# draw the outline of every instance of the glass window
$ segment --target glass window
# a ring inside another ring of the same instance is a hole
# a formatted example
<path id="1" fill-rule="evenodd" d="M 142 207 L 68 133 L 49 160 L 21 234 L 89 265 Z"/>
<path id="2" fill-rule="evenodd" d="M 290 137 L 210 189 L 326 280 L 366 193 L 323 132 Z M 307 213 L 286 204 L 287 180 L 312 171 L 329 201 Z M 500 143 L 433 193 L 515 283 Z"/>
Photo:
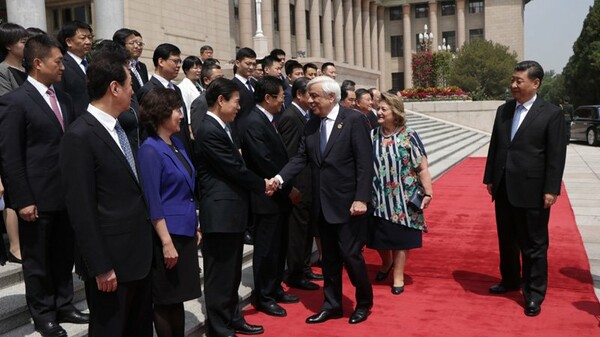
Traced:
<path id="1" fill-rule="evenodd" d="M 593 113 L 593 109 L 591 108 L 578 108 L 580 109 L 576 109 L 574 113 L 575 118 L 588 119 L 592 118 Z"/>
<path id="2" fill-rule="evenodd" d="M 396 6 L 394 7 L 390 7 L 389 12 L 390 20 L 393 21 L 402 20 L 403 15 L 402 8 L 401 6 Z"/>
<path id="3" fill-rule="evenodd" d="M 306 31 L 306 35 L 308 40 L 312 39 L 311 38 L 310 31 L 310 14 L 308 10 L 306 10 L 305 12 L 306 28 L 305 26 Z"/>
<path id="4" fill-rule="evenodd" d="M 279 1 L 277 0 L 273 0 L 273 27 L 274 31 L 279 31 Z"/>
<path id="5" fill-rule="evenodd" d="M 395 36 L 391 36 L 391 56 L 394 57 L 403 57 L 403 36 L 401 35 L 397 35 Z"/>
<path id="6" fill-rule="evenodd" d="M 415 7 L 415 18 L 426 18 L 428 17 L 429 9 L 429 4 L 427 3 L 424 3 L 420 4 L 415 4 L 414 9 Z"/>
<path id="7" fill-rule="evenodd" d="M 78 21 L 86 22 L 87 20 L 86 15 L 85 6 L 78 6 L 74 8 L 75 18 L 75 20 L 80 20 Z"/>
<path id="8" fill-rule="evenodd" d="M 290 19 L 291 31 L 291 35 L 294 36 L 296 35 L 296 30 L 295 11 L 295 5 L 290 4 Z"/>
<path id="9" fill-rule="evenodd" d="M 478 39 L 484 39 L 484 30 L 482 29 L 473 29 L 469 30 L 469 41 L 472 41 Z"/>
<path id="10" fill-rule="evenodd" d="M 483 13 L 484 11 L 484 1 L 482 0 L 469 0 L 468 6 L 469 10 L 469 13 L 473 14 L 478 13 Z"/>
<path id="11" fill-rule="evenodd" d="M 442 1 L 441 4 L 441 10 L 442 16 L 448 16 L 455 15 L 456 10 L 456 6 L 455 1 Z"/>
<path id="12" fill-rule="evenodd" d="M 442 38 L 446 40 L 446 43 L 450 49 L 452 51 L 456 50 L 457 47 L 456 42 L 456 33 L 457 32 L 453 31 L 442 32 Z"/>
<path id="13" fill-rule="evenodd" d="M 395 72 L 393 73 L 392 74 L 392 86 L 393 90 L 400 91 L 404 89 L 404 72 Z"/>

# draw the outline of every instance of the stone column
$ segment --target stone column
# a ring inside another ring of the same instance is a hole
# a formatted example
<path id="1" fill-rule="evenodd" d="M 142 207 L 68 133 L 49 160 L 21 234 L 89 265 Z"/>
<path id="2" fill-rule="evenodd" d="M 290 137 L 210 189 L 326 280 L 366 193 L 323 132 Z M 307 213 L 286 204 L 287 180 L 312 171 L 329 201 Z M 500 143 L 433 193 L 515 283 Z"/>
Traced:
<path id="1" fill-rule="evenodd" d="M 296 30 L 296 45 L 297 57 L 308 57 L 307 45 L 306 22 L 305 9 L 305 0 L 297 0 L 295 6 Z"/>
<path id="2" fill-rule="evenodd" d="M 290 11 L 290 5 L 289 0 L 279 0 L 279 17 L 278 15 L 279 23 L 279 41 L 280 49 L 284 50 L 289 56 L 291 52 L 291 34 Z M 287 57 L 291 58 L 291 56 Z"/>
<path id="3" fill-rule="evenodd" d="M 336 62 L 344 62 L 344 38 L 343 15 L 342 0 L 334 0 L 333 4 L 334 30 L 335 54 L 335 58 Z"/>
<path id="4" fill-rule="evenodd" d="M 429 5 L 429 15 L 430 31 L 433 35 L 433 40 L 431 46 L 432 46 L 430 51 L 433 52 L 437 50 L 438 41 L 440 41 L 438 38 L 438 23 L 437 8 L 437 4 L 436 0 L 430 0 Z"/>
<path id="5" fill-rule="evenodd" d="M 273 41 L 274 37 L 273 30 L 273 7 L 272 0 L 258 0 L 262 2 L 262 6 L 261 10 L 262 18 L 263 33 L 267 40 L 267 49 L 269 53 L 273 47 Z M 267 55 L 263 55 L 257 54 L 257 58 L 261 58 Z"/>
<path id="6" fill-rule="evenodd" d="M 95 29 L 94 34 L 96 39 L 111 39 L 115 31 L 123 27 L 124 27 L 124 0 L 108 0 L 104 1 L 94 1 L 94 15 Z"/>
<path id="7" fill-rule="evenodd" d="M 262 0 L 256 0 L 255 3 L 256 9 L 255 7 L 256 17 L 256 32 L 253 38 L 253 45 L 254 45 L 253 49 L 259 58 L 269 53 L 269 47 L 267 38 L 263 33 L 262 26 L 263 28 L 262 19 Z"/>
<path id="8" fill-rule="evenodd" d="M 252 19 L 252 14 L 254 6 L 254 0 L 239 0 L 239 6 L 238 10 L 239 16 L 239 41 L 240 47 L 253 47 L 253 42 L 252 38 L 253 34 Z"/>
<path id="9" fill-rule="evenodd" d="M 355 53 L 355 65 L 362 67 L 364 65 L 363 60 L 363 46 L 362 23 L 362 19 L 361 4 L 362 0 L 353 0 L 353 18 L 354 46 L 353 46 Z"/>
<path id="10" fill-rule="evenodd" d="M 377 9 L 377 39 L 379 63 L 379 69 L 381 73 L 380 80 L 380 84 L 379 89 L 384 90 L 388 89 L 387 86 L 390 82 L 391 73 L 390 75 L 387 69 L 387 56 L 385 52 L 385 42 L 387 35 L 385 27 L 385 8 L 380 5 Z"/>
<path id="11" fill-rule="evenodd" d="M 45 0 L 6 0 L 6 6 L 8 22 L 16 23 L 26 28 L 29 27 L 35 27 L 46 31 L 48 30 L 46 18 L 46 11 Z M 121 5 L 121 11 L 124 9 Z"/>
<path id="12" fill-rule="evenodd" d="M 327 60 L 332 61 L 334 60 L 333 42 L 332 31 L 332 5 L 331 0 L 323 0 L 324 4 L 322 20 L 323 36 L 323 42 L 324 56 Z"/>
<path id="13" fill-rule="evenodd" d="M 344 28 L 344 35 L 345 57 L 345 62 L 349 64 L 354 64 L 354 52 L 355 48 L 354 43 L 354 39 L 352 21 L 353 21 L 352 6 L 352 0 L 343 0 Z"/>
<path id="14" fill-rule="evenodd" d="M 402 6 L 403 12 L 403 38 L 404 42 L 403 46 L 404 70 L 404 78 L 405 88 L 412 88 L 412 42 L 411 19 L 411 4 L 405 4 Z"/>
<path id="15" fill-rule="evenodd" d="M 370 69 L 372 68 L 371 59 L 371 51 L 373 48 L 371 44 L 370 23 L 370 14 L 369 10 L 370 6 L 369 4 L 370 0 L 362 0 L 362 14 L 361 12 L 362 20 L 362 25 L 363 47 L 362 51 L 363 53 L 363 66 Z"/>
<path id="16" fill-rule="evenodd" d="M 380 49 L 378 44 L 377 25 L 378 24 L 377 19 L 377 15 L 378 7 L 375 2 L 370 2 L 370 9 L 369 13 L 370 17 L 370 25 L 369 30 L 370 28 L 371 42 L 371 68 L 374 70 L 379 70 L 379 65 L 378 54 L 383 53 L 385 49 Z"/>
<path id="17" fill-rule="evenodd" d="M 320 58 L 321 56 L 320 38 L 319 15 L 319 6 L 320 0 L 310 0 L 310 8 L 309 12 L 310 18 L 310 32 L 311 40 L 310 38 L 311 53 L 310 57 L 315 57 Z"/>
<path id="18" fill-rule="evenodd" d="M 457 31 L 456 35 L 457 37 L 456 45 L 452 46 L 453 50 L 460 48 L 465 42 L 465 0 L 456 0 L 457 18 Z"/>

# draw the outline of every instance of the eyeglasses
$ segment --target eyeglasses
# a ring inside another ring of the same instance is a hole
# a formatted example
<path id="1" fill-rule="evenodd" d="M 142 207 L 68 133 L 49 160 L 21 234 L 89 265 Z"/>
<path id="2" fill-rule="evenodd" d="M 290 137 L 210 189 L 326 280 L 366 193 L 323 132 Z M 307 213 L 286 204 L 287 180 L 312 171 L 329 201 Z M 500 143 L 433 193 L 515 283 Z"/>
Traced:
<path id="1" fill-rule="evenodd" d="M 141 41 L 129 41 L 131 42 L 127 42 L 127 44 L 132 46 L 136 45 L 140 47 L 144 47 L 145 45 L 145 43 Z"/>

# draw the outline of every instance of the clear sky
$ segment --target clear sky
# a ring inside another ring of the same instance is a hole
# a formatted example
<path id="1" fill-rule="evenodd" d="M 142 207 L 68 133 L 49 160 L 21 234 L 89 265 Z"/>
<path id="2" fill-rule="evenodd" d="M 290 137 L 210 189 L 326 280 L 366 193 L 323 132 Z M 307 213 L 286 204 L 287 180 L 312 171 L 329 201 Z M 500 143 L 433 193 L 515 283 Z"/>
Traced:
<path id="1" fill-rule="evenodd" d="M 573 53 L 572 45 L 580 35 L 584 20 L 595 0 L 533 0 L 525 6 L 525 58 L 538 61 L 545 70 L 553 70 L 557 73 L 561 73 L 569 58 Z"/>

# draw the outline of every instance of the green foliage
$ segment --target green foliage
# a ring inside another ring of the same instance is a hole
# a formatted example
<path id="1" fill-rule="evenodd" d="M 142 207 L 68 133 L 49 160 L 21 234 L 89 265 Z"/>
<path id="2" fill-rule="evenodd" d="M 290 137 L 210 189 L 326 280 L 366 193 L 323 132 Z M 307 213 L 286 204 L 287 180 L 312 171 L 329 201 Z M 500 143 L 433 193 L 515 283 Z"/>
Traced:
<path id="1" fill-rule="evenodd" d="M 448 81 L 448 85 L 455 85 L 470 93 L 474 100 L 493 99 L 503 99 L 506 88 L 508 88 L 513 70 L 517 62 L 516 53 L 510 52 L 508 47 L 503 45 L 482 39 L 478 39 L 465 43 L 456 55 L 456 59 L 451 63 L 450 74 Z"/>
<path id="2" fill-rule="evenodd" d="M 552 70 L 545 72 L 543 81 L 541 86 L 538 91 L 538 94 L 545 100 L 552 103 L 558 105 L 566 95 L 566 92 L 564 80 L 564 76 L 561 74 L 557 74 Z"/>
<path id="3" fill-rule="evenodd" d="M 420 51 L 412 55 L 412 78 L 414 87 L 433 87 L 435 84 L 435 77 L 433 65 L 433 56 L 431 52 L 425 51 Z"/>
<path id="4" fill-rule="evenodd" d="M 448 78 L 450 74 L 450 70 L 452 59 L 453 53 L 446 51 L 439 51 L 433 54 L 433 65 L 434 77 L 436 81 L 436 85 L 442 87 L 446 86 Z"/>
<path id="5" fill-rule="evenodd" d="M 574 54 L 570 58 L 563 71 L 565 88 L 574 105 L 591 104 L 596 104 L 600 103 L 600 0 L 595 0 L 594 4 L 591 8 L 583 24 L 582 32 L 574 44 L 573 49 Z"/>

